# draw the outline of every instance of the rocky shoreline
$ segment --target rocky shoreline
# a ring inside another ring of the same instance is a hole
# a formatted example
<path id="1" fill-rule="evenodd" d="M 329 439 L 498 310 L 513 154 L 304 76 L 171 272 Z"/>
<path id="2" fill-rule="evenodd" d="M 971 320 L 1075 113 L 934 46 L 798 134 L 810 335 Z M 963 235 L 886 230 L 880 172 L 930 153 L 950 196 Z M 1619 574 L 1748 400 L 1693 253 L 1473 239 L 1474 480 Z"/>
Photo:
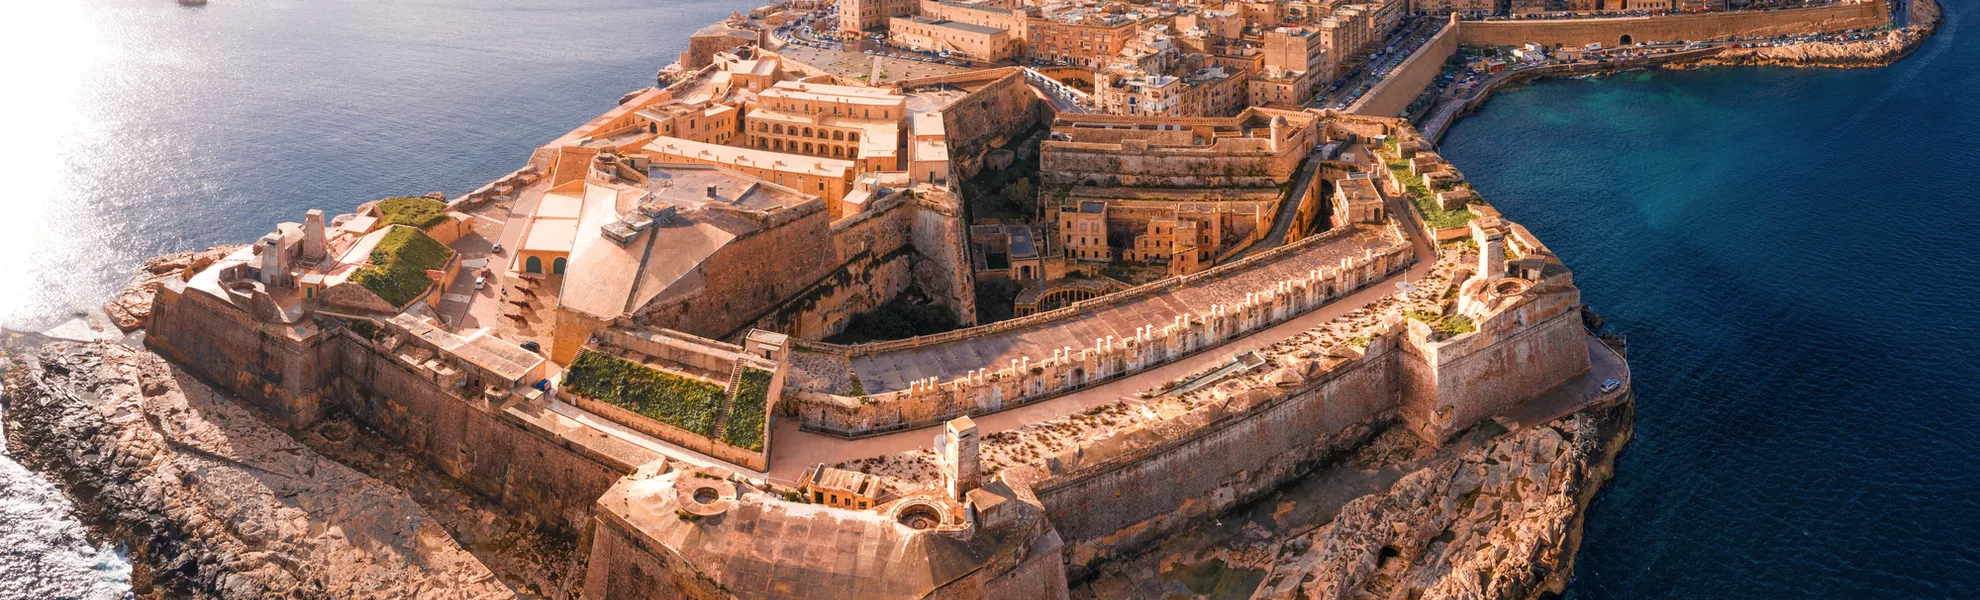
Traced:
<path id="1" fill-rule="evenodd" d="M 11 455 L 61 481 L 87 522 L 127 548 L 133 565 L 132 587 L 139 598 L 510 598 L 516 595 L 404 492 L 318 454 L 148 352 L 114 344 L 57 342 L 7 358 L 3 395 Z"/>
<path id="2" fill-rule="evenodd" d="M 1781 46 L 1754 48 L 1732 48 L 1710 57 L 1688 63 L 1684 66 L 1772 66 L 1850 68 L 1870 68 L 1887 66 L 1909 55 L 1936 31 L 1943 20 L 1942 10 L 1935 0 L 1909 0 L 1910 22 L 1908 26 L 1887 32 L 1879 39 L 1842 42 L 1810 42 Z"/>

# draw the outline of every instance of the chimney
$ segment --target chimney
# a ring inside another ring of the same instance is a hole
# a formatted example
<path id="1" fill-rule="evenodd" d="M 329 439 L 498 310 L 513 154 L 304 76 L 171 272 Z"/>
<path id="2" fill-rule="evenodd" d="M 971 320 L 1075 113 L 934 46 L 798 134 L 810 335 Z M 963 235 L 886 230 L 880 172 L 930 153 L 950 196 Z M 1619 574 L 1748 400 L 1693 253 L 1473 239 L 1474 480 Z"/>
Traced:
<path id="1" fill-rule="evenodd" d="M 719 199 L 718 190 L 717 185 L 710 185 L 706 187 L 706 197 L 710 199 Z"/>
<path id="2" fill-rule="evenodd" d="M 326 236 L 324 214 L 321 209 L 312 209 L 307 211 L 304 227 L 304 258 L 313 261 L 325 258 L 327 252 L 326 247 Z"/>

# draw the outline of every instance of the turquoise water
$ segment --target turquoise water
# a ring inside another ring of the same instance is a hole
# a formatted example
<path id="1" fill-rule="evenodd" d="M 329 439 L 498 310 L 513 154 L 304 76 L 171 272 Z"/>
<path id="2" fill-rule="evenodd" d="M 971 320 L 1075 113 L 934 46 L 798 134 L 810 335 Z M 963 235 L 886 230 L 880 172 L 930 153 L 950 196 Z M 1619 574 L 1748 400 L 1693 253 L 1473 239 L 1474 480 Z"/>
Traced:
<path id="1" fill-rule="evenodd" d="M 1892 68 L 1871 70 L 1719 69 L 1544 82 L 1498 97 L 1454 128 L 1441 149 L 1505 215 L 1526 225 L 1574 268 L 1586 301 L 1628 338 L 1639 402 L 1637 438 L 1620 458 L 1616 479 L 1592 508 L 1569 596 L 1575 598 L 1976 597 L 1980 586 L 1980 314 L 1973 308 L 1980 293 L 1980 104 L 1980 39 L 1962 29 L 1963 4 L 1954 4 L 1947 27 L 1917 53 Z"/>
<path id="2" fill-rule="evenodd" d="M 1972 139 L 1980 132 L 1980 40 L 1962 32 L 1959 3 L 1946 30 L 1918 54 L 1890 69 L 1854 71 L 1739 69 L 1548 82 L 1499 97 L 1455 128 L 1442 149 L 1504 212 L 1533 229 L 1574 267 L 1587 300 L 1630 338 L 1640 400 L 1638 438 L 1620 460 L 1618 478 L 1594 506 L 1571 597 L 1969 597 L 1980 595 L 1980 365 L 1974 299 L 1980 296 L 1980 151 Z M 194 10 L 163 0 L 47 0 L 17 4 L 0 24 L 0 73 L 13 82 L 2 111 L 0 257 L 0 325 L 32 328 L 63 319 L 113 292 L 144 255 L 248 240 L 312 207 L 338 212 L 387 194 L 467 191 L 519 166 L 533 147 L 599 113 L 683 49 L 688 32 L 754 2 L 694 0 L 603 0 L 574 4 L 494 0 L 218 0 Z M 0 598 L 113 597 L 129 570 L 109 551 L 86 542 L 47 483 L 0 456 Z"/>

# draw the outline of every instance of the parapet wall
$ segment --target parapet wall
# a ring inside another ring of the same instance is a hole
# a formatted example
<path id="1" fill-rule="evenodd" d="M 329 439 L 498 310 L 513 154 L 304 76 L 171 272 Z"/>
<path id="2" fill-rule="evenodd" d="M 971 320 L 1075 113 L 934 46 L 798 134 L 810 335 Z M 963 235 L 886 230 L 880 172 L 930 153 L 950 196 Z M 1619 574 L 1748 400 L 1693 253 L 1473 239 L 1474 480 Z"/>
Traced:
<path id="1" fill-rule="evenodd" d="M 1444 440 L 1483 419 L 1508 412 L 1520 402 L 1536 397 L 1590 369 L 1586 334 L 1580 318 L 1580 292 L 1562 281 L 1555 288 L 1538 290 L 1521 304 L 1491 315 L 1477 324 L 1478 332 L 1439 342 L 1429 340 L 1429 326 L 1412 321 L 1402 356 L 1403 409 L 1406 422 L 1425 440 Z"/>
<path id="2" fill-rule="evenodd" d="M 1832 32 L 1856 28 L 1874 28 L 1889 24 L 1889 9 L 1885 0 L 1867 0 L 1859 3 L 1840 3 L 1827 6 L 1765 11 L 1739 11 L 1666 16 L 1543 20 L 1463 21 L 1459 28 L 1458 43 L 1469 46 L 1509 46 L 1531 43 L 1578 46 L 1597 42 L 1608 48 L 1622 45 L 1624 35 L 1632 42 L 1712 40 L 1716 39 Z"/>

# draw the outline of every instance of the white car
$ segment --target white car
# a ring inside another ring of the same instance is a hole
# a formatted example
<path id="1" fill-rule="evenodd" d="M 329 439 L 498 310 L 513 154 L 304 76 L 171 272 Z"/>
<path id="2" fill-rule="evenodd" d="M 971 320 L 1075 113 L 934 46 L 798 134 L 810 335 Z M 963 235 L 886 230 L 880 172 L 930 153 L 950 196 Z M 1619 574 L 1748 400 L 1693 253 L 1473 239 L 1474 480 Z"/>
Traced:
<path id="1" fill-rule="evenodd" d="M 484 289 L 487 278 L 484 276 L 477 275 L 474 284 L 474 289 L 479 290 Z"/>

